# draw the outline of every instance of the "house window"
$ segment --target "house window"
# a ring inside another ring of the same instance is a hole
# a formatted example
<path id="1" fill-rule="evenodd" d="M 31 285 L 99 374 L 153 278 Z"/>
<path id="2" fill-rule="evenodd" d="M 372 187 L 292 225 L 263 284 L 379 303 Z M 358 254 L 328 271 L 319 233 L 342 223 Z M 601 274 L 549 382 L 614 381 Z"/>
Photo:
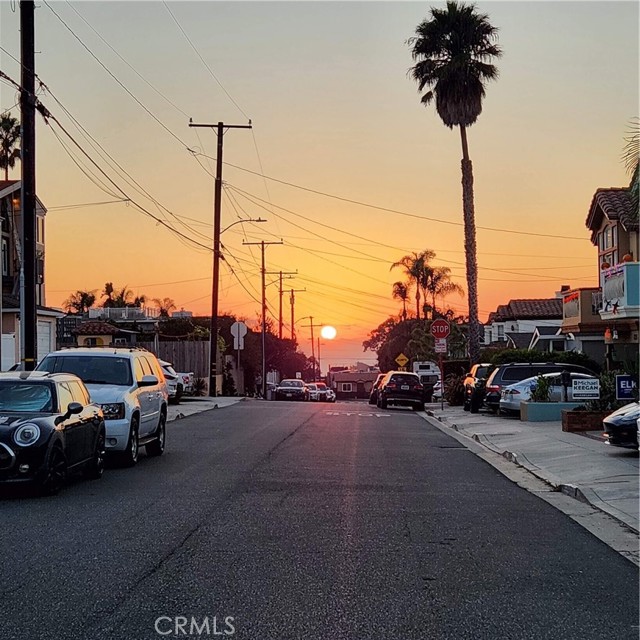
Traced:
<path id="1" fill-rule="evenodd" d="M 498 334 L 498 339 L 504 339 L 504 325 L 499 325 L 497 326 Z"/>
<path id="2" fill-rule="evenodd" d="M 9 276 L 9 257 L 8 244 L 7 240 L 3 238 L 1 243 L 2 257 L 2 276 Z"/>
<path id="3" fill-rule="evenodd" d="M 341 383 L 341 388 L 342 392 L 347 393 L 349 393 L 353 391 L 352 383 L 348 382 L 350 383 Z"/>

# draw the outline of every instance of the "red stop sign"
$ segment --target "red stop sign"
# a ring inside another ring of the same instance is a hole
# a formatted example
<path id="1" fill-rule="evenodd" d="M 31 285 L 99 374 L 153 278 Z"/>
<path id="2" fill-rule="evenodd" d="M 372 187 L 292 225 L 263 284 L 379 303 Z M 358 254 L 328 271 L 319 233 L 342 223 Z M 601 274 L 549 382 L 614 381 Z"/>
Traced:
<path id="1" fill-rule="evenodd" d="M 433 336 L 437 338 L 447 338 L 450 334 L 450 325 L 446 320 L 442 319 L 437 319 L 432 322 L 430 329 Z"/>

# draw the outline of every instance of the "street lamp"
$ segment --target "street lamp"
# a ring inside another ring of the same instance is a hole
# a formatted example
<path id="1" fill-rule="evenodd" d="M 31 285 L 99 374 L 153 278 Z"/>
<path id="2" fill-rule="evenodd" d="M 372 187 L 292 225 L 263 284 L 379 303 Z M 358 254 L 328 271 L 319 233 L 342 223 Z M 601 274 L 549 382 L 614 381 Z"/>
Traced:
<path id="1" fill-rule="evenodd" d="M 212 306 L 210 324 L 210 359 L 209 382 L 209 396 L 214 398 L 217 394 L 216 381 L 218 352 L 217 338 L 218 330 L 219 281 L 219 269 L 220 245 L 219 236 L 225 231 L 234 225 L 246 222 L 267 222 L 263 219 L 260 218 L 256 219 L 243 219 L 235 221 L 217 233 L 217 238 L 214 242 L 214 246 L 213 250 L 214 258 L 213 278 L 212 287 Z"/>

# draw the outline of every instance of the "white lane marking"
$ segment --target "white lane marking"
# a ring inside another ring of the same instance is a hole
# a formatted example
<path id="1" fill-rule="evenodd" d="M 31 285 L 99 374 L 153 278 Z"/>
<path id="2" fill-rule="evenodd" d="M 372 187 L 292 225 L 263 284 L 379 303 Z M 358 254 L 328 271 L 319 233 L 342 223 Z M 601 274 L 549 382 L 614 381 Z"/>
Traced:
<path id="1" fill-rule="evenodd" d="M 362 413 L 358 412 L 342 412 L 334 411 L 336 412 L 329 411 L 324 413 L 325 415 L 334 416 L 341 416 L 339 415 L 348 416 L 371 417 L 381 418 L 379 417 L 390 417 L 391 414 L 385 414 L 365 412 Z"/>

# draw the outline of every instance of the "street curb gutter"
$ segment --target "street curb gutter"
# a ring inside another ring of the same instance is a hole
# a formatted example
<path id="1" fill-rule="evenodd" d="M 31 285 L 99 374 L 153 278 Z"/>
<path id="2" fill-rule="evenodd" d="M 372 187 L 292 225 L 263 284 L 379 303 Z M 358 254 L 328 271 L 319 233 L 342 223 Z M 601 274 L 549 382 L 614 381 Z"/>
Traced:
<path id="1" fill-rule="evenodd" d="M 572 484 L 566 483 L 548 473 L 544 473 L 541 469 L 529 461 L 523 453 L 499 449 L 492 444 L 488 438 L 482 434 L 474 434 L 470 436 L 460 429 L 455 423 L 451 423 L 445 418 L 437 416 L 430 410 L 425 410 L 426 415 L 448 428 L 454 430 L 458 435 L 476 442 L 483 447 L 499 455 L 510 462 L 524 469 L 553 488 L 553 490 L 561 493 L 588 505 L 613 518 L 622 526 L 637 535 L 639 532 L 638 527 L 621 518 L 619 514 L 606 507 L 595 491 Z"/>

